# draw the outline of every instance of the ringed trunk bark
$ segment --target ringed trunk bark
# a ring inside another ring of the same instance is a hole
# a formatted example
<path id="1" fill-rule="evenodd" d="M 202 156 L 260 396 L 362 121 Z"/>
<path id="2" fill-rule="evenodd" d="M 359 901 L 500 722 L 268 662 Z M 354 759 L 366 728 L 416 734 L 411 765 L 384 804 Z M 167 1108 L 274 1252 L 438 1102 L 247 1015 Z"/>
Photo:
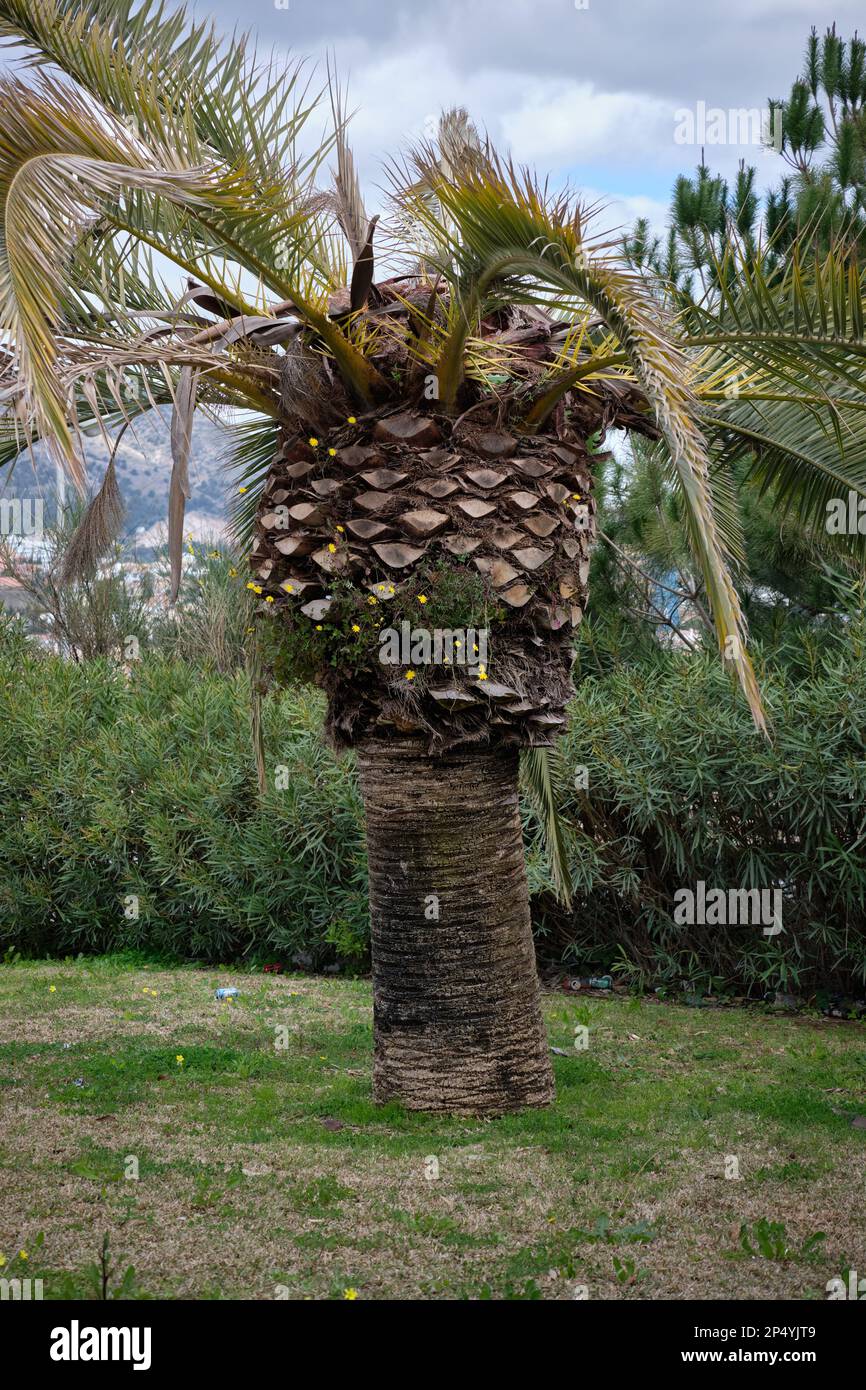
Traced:
<path id="1" fill-rule="evenodd" d="M 496 1114 L 550 1103 L 554 1096 L 552 1069 L 540 1007 L 518 800 L 518 754 L 516 749 L 464 746 L 439 756 L 427 755 L 425 741 L 397 735 L 393 739 L 368 741 L 357 749 L 361 788 L 366 810 L 374 993 L 374 1099 L 381 1103 L 395 1098 L 409 1109 L 468 1114 Z"/>

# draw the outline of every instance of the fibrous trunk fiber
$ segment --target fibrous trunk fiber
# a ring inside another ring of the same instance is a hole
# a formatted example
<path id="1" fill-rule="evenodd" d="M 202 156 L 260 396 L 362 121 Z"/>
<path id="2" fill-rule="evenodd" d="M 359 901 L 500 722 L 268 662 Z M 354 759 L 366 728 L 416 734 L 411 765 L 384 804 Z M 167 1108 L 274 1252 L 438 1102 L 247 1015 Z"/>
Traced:
<path id="1" fill-rule="evenodd" d="M 469 746 L 431 757 L 423 740 L 400 736 L 363 743 L 357 754 L 366 810 L 373 965 L 375 1050 L 374 1097 L 381 1103 L 396 1098 L 409 1109 L 492 1115 L 553 1100 L 552 1072 L 540 1007 L 518 800 L 518 752 L 513 748 Z"/>

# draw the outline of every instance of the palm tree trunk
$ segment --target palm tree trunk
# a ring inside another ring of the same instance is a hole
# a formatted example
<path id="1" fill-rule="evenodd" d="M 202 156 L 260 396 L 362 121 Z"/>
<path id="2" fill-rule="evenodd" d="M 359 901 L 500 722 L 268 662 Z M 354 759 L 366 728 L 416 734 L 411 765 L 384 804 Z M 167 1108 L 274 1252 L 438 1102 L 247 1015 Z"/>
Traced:
<path id="1" fill-rule="evenodd" d="M 440 756 L 429 756 L 422 740 L 399 736 L 364 743 L 357 752 L 366 811 L 374 989 L 374 1098 L 381 1103 L 396 1098 L 409 1109 L 490 1115 L 548 1103 L 554 1098 L 552 1072 L 540 1006 L 518 802 L 518 755 L 516 750 L 467 746 Z"/>

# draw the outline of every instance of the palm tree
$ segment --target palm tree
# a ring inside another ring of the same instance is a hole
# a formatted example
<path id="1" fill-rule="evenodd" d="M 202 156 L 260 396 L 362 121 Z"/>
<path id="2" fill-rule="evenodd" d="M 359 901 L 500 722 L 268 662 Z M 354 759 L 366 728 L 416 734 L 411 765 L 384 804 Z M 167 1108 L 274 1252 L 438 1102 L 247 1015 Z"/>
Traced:
<path id="1" fill-rule="evenodd" d="M 460 111 L 443 117 L 438 138 L 392 166 L 386 219 L 366 213 L 346 136 L 345 97 L 333 81 L 315 94 L 299 69 L 276 72 L 239 39 L 228 41 L 149 0 L 0 0 L 0 36 L 28 47 L 33 73 L 0 86 L 0 312 L 6 339 L 6 458 L 40 435 L 80 481 L 79 431 L 127 424 L 137 412 L 164 403 L 174 412 L 168 531 L 177 585 L 193 409 L 242 408 L 236 455 L 245 465 L 238 519 L 277 672 L 312 676 L 328 694 L 328 731 L 339 746 L 356 748 L 367 821 L 375 1003 L 375 1097 L 416 1108 L 489 1114 L 552 1100 L 552 1075 L 539 1005 L 518 808 L 518 750 L 546 748 L 565 724 L 574 629 L 584 613 L 595 509 L 592 493 L 597 444 L 612 426 L 656 440 L 682 512 L 722 654 L 762 729 L 764 720 L 732 573 L 741 559 L 729 463 L 748 455 L 766 485 L 813 526 L 838 488 L 865 490 L 861 281 L 835 259 L 769 281 L 729 249 L 713 303 L 681 313 L 621 261 L 619 243 L 592 235 L 582 207 L 497 155 Z M 70 569 L 91 566 L 117 528 L 121 502 L 112 462 L 72 547 Z M 403 624 L 441 637 L 434 650 L 394 651 Z M 301 153 L 322 96 L 331 115 L 327 139 Z M 159 279 L 166 260 L 188 277 L 180 300 Z M 542 794 L 551 769 L 537 756 L 530 775 Z M 320 188 L 327 161 L 335 167 L 332 187 Z"/>

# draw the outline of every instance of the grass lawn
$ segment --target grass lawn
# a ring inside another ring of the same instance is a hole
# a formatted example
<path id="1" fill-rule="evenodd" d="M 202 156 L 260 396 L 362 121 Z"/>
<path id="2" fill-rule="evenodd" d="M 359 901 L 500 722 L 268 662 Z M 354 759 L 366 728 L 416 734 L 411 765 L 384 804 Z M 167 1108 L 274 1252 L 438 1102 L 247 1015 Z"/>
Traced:
<path id="1" fill-rule="evenodd" d="M 157 966 L 109 958 L 0 967 L 0 1250 L 7 1260 L 3 1273 L 43 1277 L 45 1298 L 98 1297 L 100 1248 L 108 1232 L 113 1290 L 130 1267 L 124 1296 L 228 1299 L 375 1298 L 573 1298 L 578 1284 L 600 1299 L 824 1299 L 826 1281 L 852 1267 L 866 1272 L 866 1118 L 866 1039 L 864 1024 L 727 1009 L 695 1009 L 642 999 L 547 996 L 545 1008 L 551 1043 L 570 1052 L 554 1058 L 559 1098 L 553 1109 L 488 1121 L 431 1119 L 370 1102 L 371 996 L 369 982 Z M 242 991 L 235 1004 L 216 1003 L 213 990 L 231 983 Z M 588 1049 L 574 1051 L 575 1026 L 588 1027 Z M 726 1178 L 726 1155 L 738 1162 L 739 1179 Z"/>

